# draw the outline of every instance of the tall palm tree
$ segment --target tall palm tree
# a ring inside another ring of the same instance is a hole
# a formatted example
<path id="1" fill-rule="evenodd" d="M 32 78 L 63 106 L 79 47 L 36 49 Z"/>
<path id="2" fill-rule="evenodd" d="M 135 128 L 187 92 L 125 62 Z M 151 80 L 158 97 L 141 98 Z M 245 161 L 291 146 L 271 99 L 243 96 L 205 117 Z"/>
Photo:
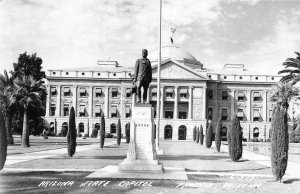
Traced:
<path id="1" fill-rule="evenodd" d="M 9 77 L 5 69 L 4 71 L 4 75 L 0 74 L 0 102 L 1 110 L 3 110 L 3 112 L 5 119 L 5 123 L 7 132 L 7 140 L 8 144 L 14 144 L 14 142 L 12 134 L 12 118 L 14 114 L 16 107 L 16 99 L 14 95 L 13 94 L 15 90 L 13 82 L 11 77 Z"/>
<path id="2" fill-rule="evenodd" d="M 285 66 L 285 69 L 278 72 L 278 74 L 287 73 L 286 75 L 282 77 L 280 81 L 283 82 L 291 82 L 291 85 L 293 85 L 300 81 L 300 53 L 298 52 L 294 52 L 298 55 L 297 56 L 296 58 L 287 58 L 285 62 L 284 61 L 283 66 Z"/>
<path id="3" fill-rule="evenodd" d="M 16 89 L 15 95 L 17 96 L 17 101 L 23 106 L 24 112 L 23 124 L 22 141 L 22 146 L 26 147 L 30 147 L 29 141 L 29 137 L 30 133 L 28 124 L 28 112 L 30 108 L 37 109 L 41 108 L 42 102 L 41 97 L 45 94 L 46 90 L 45 86 L 44 86 L 42 81 L 38 81 L 34 80 L 33 76 L 29 75 L 29 76 L 24 75 L 24 76 L 17 78 L 14 82 Z"/>

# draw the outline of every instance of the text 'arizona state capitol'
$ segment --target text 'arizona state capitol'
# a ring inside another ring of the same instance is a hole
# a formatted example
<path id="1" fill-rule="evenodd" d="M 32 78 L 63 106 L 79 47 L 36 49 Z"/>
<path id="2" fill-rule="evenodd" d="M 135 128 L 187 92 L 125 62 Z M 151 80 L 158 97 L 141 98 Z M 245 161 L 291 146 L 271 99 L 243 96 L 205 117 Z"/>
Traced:
<path id="1" fill-rule="evenodd" d="M 148 100 L 153 106 L 156 115 L 157 93 L 160 89 L 162 103 L 160 111 L 161 118 L 160 125 L 160 137 L 166 139 L 179 140 L 192 139 L 193 127 L 202 125 L 204 129 L 207 124 L 207 119 L 211 120 L 214 126 L 220 116 L 223 121 L 222 135 L 225 136 L 230 123 L 231 115 L 236 114 L 240 118 L 243 131 L 243 137 L 249 139 L 254 138 L 265 139 L 269 138 L 270 123 L 273 104 L 270 100 L 272 92 L 272 86 L 278 83 L 281 77 L 276 75 L 266 75 L 247 71 L 243 64 L 226 64 L 222 70 L 215 70 L 207 68 L 192 55 L 174 44 L 162 47 L 161 82 L 161 88 L 157 89 L 156 85 L 157 77 L 157 51 L 148 54 L 152 65 L 153 80 L 148 90 Z M 98 61 L 98 64 L 90 68 L 59 69 L 47 71 L 47 86 L 48 92 L 46 118 L 50 125 L 55 126 L 58 134 L 63 127 L 68 127 L 68 116 L 70 107 L 74 106 L 77 118 L 76 123 L 79 133 L 90 135 L 94 128 L 99 129 L 100 125 L 100 112 L 103 111 L 106 119 L 106 133 L 115 133 L 117 121 L 120 117 L 122 126 L 122 134 L 125 134 L 125 125 L 130 122 L 132 101 L 131 90 L 134 67 L 122 67 L 115 61 Z"/>

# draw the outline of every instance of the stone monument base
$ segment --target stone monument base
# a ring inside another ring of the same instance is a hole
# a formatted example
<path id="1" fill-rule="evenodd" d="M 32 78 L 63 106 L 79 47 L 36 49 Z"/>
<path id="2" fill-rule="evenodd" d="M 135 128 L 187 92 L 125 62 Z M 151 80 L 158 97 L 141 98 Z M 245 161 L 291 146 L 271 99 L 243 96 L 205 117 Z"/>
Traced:
<path id="1" fill-rule="evenodd" d="M 126 159 L 121 163 L 119 164 L 119 168 L 120 172 L 140 172 L 145 173 L 143 172 L 154 173 L 158 173 L 162 174 L 163 172 L 163 165 L 158 162 L 158 160 L 147 161 L 143 160 L 126 160 Z"/>

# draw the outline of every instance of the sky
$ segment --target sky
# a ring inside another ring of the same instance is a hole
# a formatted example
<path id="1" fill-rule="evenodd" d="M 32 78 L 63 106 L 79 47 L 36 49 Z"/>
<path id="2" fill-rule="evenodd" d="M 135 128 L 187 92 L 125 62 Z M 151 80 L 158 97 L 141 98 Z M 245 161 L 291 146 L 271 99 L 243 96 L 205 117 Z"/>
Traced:
<path id="1" fill-rule="evenodd" d="M 158 49 L 158 16 L 159 0 L 10 0 L 0 0 L 0 74 L 4 69 L 11 70 L 13 63 L 17 61 L 19 55 L 25 51 L 29 54 L 36 53 L 43 61 L 43 70 L 79 67 L 95 67 L 98 60 L 116 60 L 122 66 L 133 66 L 137 58 L 141 57 L 141 51 L 144 47 L 151 52 Z M 233 63 L 245 64 L 247 69 L 268 74 L 275 74 L 283 68 L 282 63 L 289 57 L 295 57 L 294 51 L 300 51 L 300 1 L 272 0 L 225 0 L 163 0 L 162 11 L 162 45 L 170 44 L 170 27 L 176 28 L 174 35 L 174 43 L 194 55 L 206 68 L 215 69 L 222 68 L 224 64 Z"/>

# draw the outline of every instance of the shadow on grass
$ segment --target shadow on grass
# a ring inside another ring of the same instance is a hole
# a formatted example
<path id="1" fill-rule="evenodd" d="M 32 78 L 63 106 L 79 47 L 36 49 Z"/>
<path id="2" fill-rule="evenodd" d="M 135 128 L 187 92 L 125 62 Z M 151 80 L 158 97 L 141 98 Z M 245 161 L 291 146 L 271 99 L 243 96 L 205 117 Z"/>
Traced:
<path id="1" fill-rule="evenodd" d="M 61 157 L 55 157 L 47 158 L 47 160 L 55 160 L 62 159 L 71 158 L 75 160 L 79 160 L 94 159 L 109 160 L 122 160 L 126 158 L 126 155 L 119 156 L 121 155 L 113 156 L 77 156 L 75 155 L 74 157 L 70 157 L 66 155 L 67 156 Z"/>
<path id="2" fill-rule="evenodd" d="M 167 156 L 159 156 L 159 159 L 164 161 L 165 160 L 189 160 L 193 159 L 200 160 L 215 160 L 228 159 L 228 156 L 211 156 L 195 155 L 169 155 Z"/>
<path id="3" fill-rule="evenodd" d="M 250 160 L 247 159 L 242 159 L 244 160 L 240 160 L 237 162 L 246 162 Z"/>
<path id="4" fill-rule="evenodd" d="M 269 169 L 269 167 L 266 167 L 262 168 L 256 168 L 244 169 L 240 169 L 226 170 L 201 170 L 201 172 L 230 172 L 245 171 L 249 171 L 247 170 L 251 171 L 249 170 L 253 171 L 257 171 L 260 170 Z M 187 169 L 188 170 L 192 172 L 193 172 L 193 170 Z M 196 170 L 195 172 L 197 172 Z"/>
<path id="5" fill-rule="evenodd" d="M 300 181 L 300 179 L 296 178 L 292 178 L 294 179 L 288 179 L 282 182 L 285 184 L 290 184 L 297 181 Z"/>

